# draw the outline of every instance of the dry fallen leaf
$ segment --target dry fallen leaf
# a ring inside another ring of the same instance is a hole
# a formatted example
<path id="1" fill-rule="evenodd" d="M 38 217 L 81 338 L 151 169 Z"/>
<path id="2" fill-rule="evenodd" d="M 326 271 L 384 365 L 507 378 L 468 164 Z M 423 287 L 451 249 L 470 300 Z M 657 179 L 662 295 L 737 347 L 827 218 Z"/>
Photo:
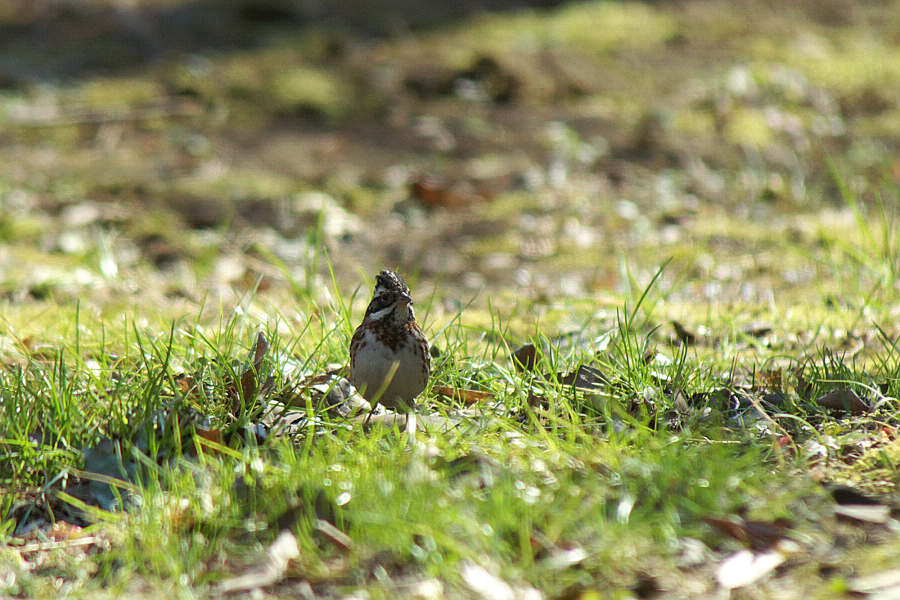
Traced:
<path id="1" fill-rule="evenodd" d="M 889 503 L 889 501 L 880 499 L 866 494 L 850 486 L 842 484 L 829 483 L 824 485 L 837 504 L 844 505 L 880 505 Z"/>
<path id="2" fill-rule="evenodd" d="M 518 372 L 533 371 L 535 366 L 537 353 L 536 348 L 533 344 L 528 343 L 521 346 L 513 352 L 513 362 Z"/>
<path id="3" fill-rule="evenodd" d="M 755 322 L 741 327 L 741 332 L 749 336 L 756 338 L 760 338 L 772 332 L 774 328 L 771 324 L 763 322 Z"/>
<path id="4" fill-rule="evenodd" d="M 344 418 L 350 418 L 361 413 L 366 415 L 371 409 L 370 403 L 363 398 L 349 380 L 339 374 L 343 369 L 336 373 L 331 371 L 307 377 L 291 387 L 289 394 L 284 393 L 280 394 L 286 406 L 297 406 L 305 408 L 306 404 L 306 397 L 299 392 L 307 391 L 315 407 L 326 411 L 333 416 Z"/>
<path id="5" fill-rule="evenodd" d="M 788 531 L 789 523 L 783 519 L 778 519 L 772 522 L 755 520 L 733 519 L 727 519 L 712 517 L 704 517 L 702 521 L 723 533 L 757 550 L 770 548 L 780 540 L 785 538 Z"/>
<path id="6" fill-rule="evenodd" d="M 317 519 L 314 528 L 334 545 L 344 552 L 350 552 L 353 548 L 353 541 L 350 537 L 327 520 L 321 519 Z"/>
<path id="7" fill-rule="evenodd" d="M 593 391 L 601 389 L 610 382 L 604 373 L 598 369 L 587 365 L 580 365 L 575 371 L 558 377 L 560 383 L 567 385 L 571 385 L 576 388 Z"/>
<path id="8" fill-rule="evenodd" d="M 693 345 L 696 343 L 697 335 L 689 331 L 679 322 L 673 319 L 671 323 L 675 331 L 678 340 L 686 345 Z"/>
<path id="9" fill-rule="evenodd" d="M 299 547 L 293 532 L 286 530 L 281 532 L 275 540 L 269 547 L 265 558 L 262 563 L 242 575 L 223 580 L 219 585 L 219 593 L 226 593 L 244 592 L 274 584 L 282 579 L 291 561 L 300 555 Z"/>
<path id="10" fill-rule="evenodd" d="M 869 595 L 878 598 L 896 598 L 900 597 L 900 568 L 898 568 L 852 579 L 849 583 L 849 589 L 856 594 Z"/>
<path id="11" fill-rule="evenodd" d="M 850 388 L 840 388 L 826 393 L 818 397 L 816 401 L 820 406 L 831 409 L 848 411 L 853 414 L 859 414 L 868 412 L 870 408 L 866 402 L 862 399 Z"/>
<path id="12" fill-rule="evenodd" d="M 174 376 L 173 378 L 176 385 L 183 396 L 187 396 L 191 392 L 197 390 L 197 385 L 194 377 L 185 373 L 181 373 Z"/>
<path id="13" fill-rule="evenodd" d="M 494 398 L 493 394 L 482 391 L 444 386 L 434 386 L 433 391 L 437 394 L 448 397 L 452 399 L 461 401 L 468 405 L 476 404 Z"/>
<path id="14" fill-rule="evenodd" d="M 210 429 L 199 427 L 195 428 L 198 437 L 211 441 L 218 444 L 222 444 L 222 433 L 220 429 Z"/>
<path id="15" fill-rule="evenodd" d="M 841 518 L 857 521 L 878 524 L 887 524 L 891 517 L 891 508 L 885 505 L 847 504 L 834 506 L 835 515 Z"/>
<path id="16" fill-rule="evenodd" d="M 760 390 L 771 390 L 780 391 L 783 387 L 783 369 L 766 369 L 758 372 L 754 371 L 753 376 L 753 388 Z"/>
<path id="17" fill-rule="evenodd" d="M 258 375 L 269 346 L 267 339 L 263 333 L 259 331 L 251 356 L 251 366 L 240 375 L 240 388 L 242 393 L 238 394 L 237 383 L 231 382 L 229 386 L 229 395 L 231 399 L 231 411 L 233 415 L 238 415 L 242 407 L 242 399 L 245 406 L 251 406 L 262 386 L 258 385 Z"/>
<path id="18" fill-rule="evenodd" d="M 426 206 L 430 208 L 443 207 L 457 207 L 464 206 L 485 200 L 484 196 L 476 190 L 470 182 L 466 181 L 449 182 L 441 177 L 425 174 L 412 181 L 410 188 L 411 195 L 419 200 Z"/>

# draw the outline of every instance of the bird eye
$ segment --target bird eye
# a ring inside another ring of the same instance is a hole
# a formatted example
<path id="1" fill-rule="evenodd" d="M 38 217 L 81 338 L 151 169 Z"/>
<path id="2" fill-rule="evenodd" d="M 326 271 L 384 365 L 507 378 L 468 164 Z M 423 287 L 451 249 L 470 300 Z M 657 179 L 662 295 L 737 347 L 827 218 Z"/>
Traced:
<path id="1" fill-rule="evenodd" d="M 391 296 L 388 294 L 383 294 L 373 297 L 372 301 L 371 301 L 367 312 L 373 312 L 378 311 L 386 307 L 391 304 Z"/>

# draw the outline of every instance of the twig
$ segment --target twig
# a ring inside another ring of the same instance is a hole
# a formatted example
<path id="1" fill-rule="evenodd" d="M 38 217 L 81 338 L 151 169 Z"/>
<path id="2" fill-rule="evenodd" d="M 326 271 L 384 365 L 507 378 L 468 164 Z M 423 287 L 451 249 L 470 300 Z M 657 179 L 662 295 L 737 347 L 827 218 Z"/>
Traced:
<path id="1" fill-rule="evenodd" d="M 30 115 L 19 117 L 9 116 L 6 122 L 12 125 L 23 127 L 46 128 L 96 124 L 135 122 L 164 118 L 199 116 L 203 112 L 198 106 L 192 103 L 178 102 L 167 102 L 154 106 L 117 111 L 110 110 L 105 112 L 86 110 L 79 111 L 74 110 L 67 114 Z"/>
<path id="2" fill-rule="evenodd" d="M 32 552 L 37 552 L 75 547 L 88 546 L 93 545 L 99 542 L 99 538 L 92 536 L 63 541 L 56 541 L 28 544 L 18 547 L 13 546 L 11 547 L 21 553 Z"/>

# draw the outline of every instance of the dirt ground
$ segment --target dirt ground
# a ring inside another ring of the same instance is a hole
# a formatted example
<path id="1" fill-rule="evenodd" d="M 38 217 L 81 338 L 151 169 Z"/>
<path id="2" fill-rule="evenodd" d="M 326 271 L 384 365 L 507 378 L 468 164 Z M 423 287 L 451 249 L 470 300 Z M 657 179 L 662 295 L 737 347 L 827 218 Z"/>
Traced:
<path id="1" fill-rule="evenodd" d="M 667 274 L 686 301 L 765 302 L 772 296 L 802 299 L 836 292 L 820 289 L 822 233 L 853 227 L 855 218 L 839 188 L 844 184 L 863 205 L 894 201 L 900 169 L 897 159 L 900 69 L 896 46 L 897 2 L 734 3 L 702 0 L 643 3 L 497 2 L 487 5 L 428 3 L 326 3 L 283 0 L 173 1 L 9 2 L 0 13 L 0 233 L 9 245 L 0 260 L 3 290 L 10 299 L 79 296 L 151 288 L 165 297 L 234 296 L 253 286 L 321 285 L 331 261 L 341 283 L 351 290 L 382 265 L 396 267 L 442 297 L 465 301 L 487 289 L 496 298 L 586 297 L 628 291 L 630 273 L 643 282 L 668 257 L 675 259 Z"/>

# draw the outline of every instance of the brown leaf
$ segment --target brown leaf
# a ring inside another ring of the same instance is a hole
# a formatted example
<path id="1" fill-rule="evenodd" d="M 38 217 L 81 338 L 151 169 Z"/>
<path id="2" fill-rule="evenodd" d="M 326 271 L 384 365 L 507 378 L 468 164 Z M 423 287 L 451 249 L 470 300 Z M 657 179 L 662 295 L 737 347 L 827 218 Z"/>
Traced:
<path id="1" fill-rule="evenodd" d="M 692 345 L 696 343 L 697 336 L 693 333 L 689 331 L 679 322 L 672 319 L 671 323 L 679 340 L 686 345 Z"/>
<path id="2" fill-rule="evenodd" d="M 773 331 L 773 327 L 770 323 L 758 322 L 756 323 L 752 323 L 741 327 L 741 331 L 748 336 L 756 338 L 760 338 L 767 335 Z"/>
<path id="3" fill-rule="evenodd" d="M 414 179 L 411 184 L 410 189 L 412 196 L 418 199 L 426 206 L 430 208 L 441 207 L 460 207 L 484 200 L 483 196 L 477 192 L 469 182 L 463 181 L 451 183 L 444 179 L 434 175 L 427 174 Z"/>
<path id="4" fill-rule="evenodd" d="M 196 432 L 199 438 L 200 437 L 216 443 L 221 444 L 222 440 L 221 430 L 217 429 L 207 429 L 196 427 Z"/>
<path id="5" fill-rule="evenodd" d="M 532 343 L 528 343 L 521 346 L 513 352 L 513 362 L 518 372 L 533 371 L 535 366 L 537 354 L 536 348 Z"/>
<path id="6" fill-rule="evenodd" d="M 796 368 L 793 373 L 796 379 L 795 389 L 801 398 L 808 399 L 813 391 L 813 384 L 805 378 L 804 373 L 802 368 Z"/>
<path id="7" fill-rule="evenodd" d="M 197 386 L 193 376 L 182 373 L 181 374 L 175 375 L 173 379 L 179 390 L 185 396 Z"/>
<path id="8" fill-rule="evenodd" d="M 252 368 L 247 370 L 242 374 L 241 381 L 242 388 L 244 392 L 244 398 L 252 398 L 256 391 L 257 375 L 260 369 L 269 345 L 265 336 L 262 332 L 259 332 L 257 338 L 254 348 L 252 358 Z"/>
<path id="9" fill-rule="evenodd" d="M 265 336 L 262 332 L 259 332 L 251 356 L 251 367 L 245 370 L 240 377 L 240 384 L 243 395 L 238 394 L 236 385 L 232 382 L 229 386 L 229 393 L 231 397 L 231 411 L 233 415 L 239 414 L 242 406 L 242 398 L 245 406 L 250 405 L 257 395 L 259 391 L 257 377 L 266 353 L 269 349 L 269 345 Z"/>
<path id="10" fill-rule="evenodd" d="M 703 517 L 702 521 L 723 533 L 757 550 L 767 549 L 775 545 L 778 541 L 787 537 L 789 523 L 783 519 L 778 519 L 772 522 L 740 519 L 731 519 L 712 517 Z"/>
<path id="11" fill-rule="evenodd" d="M 571 385 L 577 388 L 591 391 L 601 389 L 609 383 L 609 380 L 602 371 L 596 368 L 585 365 L 580 365 L 575 371 L 558 377 L 559 382 L 565 385 Z"/>
<path id="12" fill-rule="evenodd" d="M 455 388 L 447 386 L 434 386 L 433 391 L 438 394 L 452 399 L 461 401 L 466 405 L 476 404 L 494 398 L 493 394 L 483 391 L 459 388 Z"/>
<path id="13" fill-rule="evenodd" d="M 837 504 L 834 509 L 836 516 L 848 520 L 884 524 L 891 518 L 891 511 L 890 500 L 883 501 L 878 498 L 867 495 L 849 486 L 838 484 L 827 484 L 826 488 Z"/>
<path id="14" fill-rule="evenodd" d="M 791 455 L 793 455 L 794 451 L 795 443 L 791 435 L 785 433 L 776 440 L 777 447 Z"/>
<path id="15" fill-rule="evenodd" d="M 344 552 L 350 552 L 353 548 L 353 541 L 350 537 L 327 520 L 321 519 L 317 519 L 313 528 L 318 532 L 331 542 L 331 543 Z"/>
<path id="16" fill-rule="evenodd" d="M 63 520 L 59 520 L 51 524 L 46 528 L 34 528 L 25 535 L 21 536 L 23 540 L 30 542 L 32 541 L 43 542 L 47 541 L 52 542 L 63 542 L 69 540 L 77 539 L 83 536 L 83 527 Z M 20 548 L 19 551 L 27 551 Z"/>
<path id="17" fill-rule="evenodd" d="M 753 373 L 753 388 L 756 389 L 780 391 L 782 389 L 783 373 L 783 369 L 771 369 Z"/>
<path id="18" fill-rule="evenodd" d="M 258 371 L 269 348 L 268 342 L 265 336 L 262 332 L 258 332 L 257 339 L 254 347 L 253 360 L 253 368 Z"/>
<path id="19" fill-rule="evenodd" d="M 219 592 L 225 594 L 229 593 L 244 592 L 274 584 L 283 579 L 290 562 L 300 555 L 299 546 L 293 532 L 286 530 L 281 532 L 267 550 L 266 557 L 261 563 L 244 574 L 224 580 L 219 585 Z"/>
<path id="20" fill-rule="evenodd" d="M 854 488 L 843 484 L 826 484 L 826 488 L 836 503 L 843 505 L 880 505 L 885 503 L 880 500 L 865 494 Z"/>
<path id="21" fill-rule="evenodd" d="M 831 409 L 848 411 L 853 414 L 859 414 L 868 412 L 870 408 L 866 402 L 862 399 L 850 388 L 840 388 L 826 393 L 818 397 L 816 401 L 820 406 Z"/>

